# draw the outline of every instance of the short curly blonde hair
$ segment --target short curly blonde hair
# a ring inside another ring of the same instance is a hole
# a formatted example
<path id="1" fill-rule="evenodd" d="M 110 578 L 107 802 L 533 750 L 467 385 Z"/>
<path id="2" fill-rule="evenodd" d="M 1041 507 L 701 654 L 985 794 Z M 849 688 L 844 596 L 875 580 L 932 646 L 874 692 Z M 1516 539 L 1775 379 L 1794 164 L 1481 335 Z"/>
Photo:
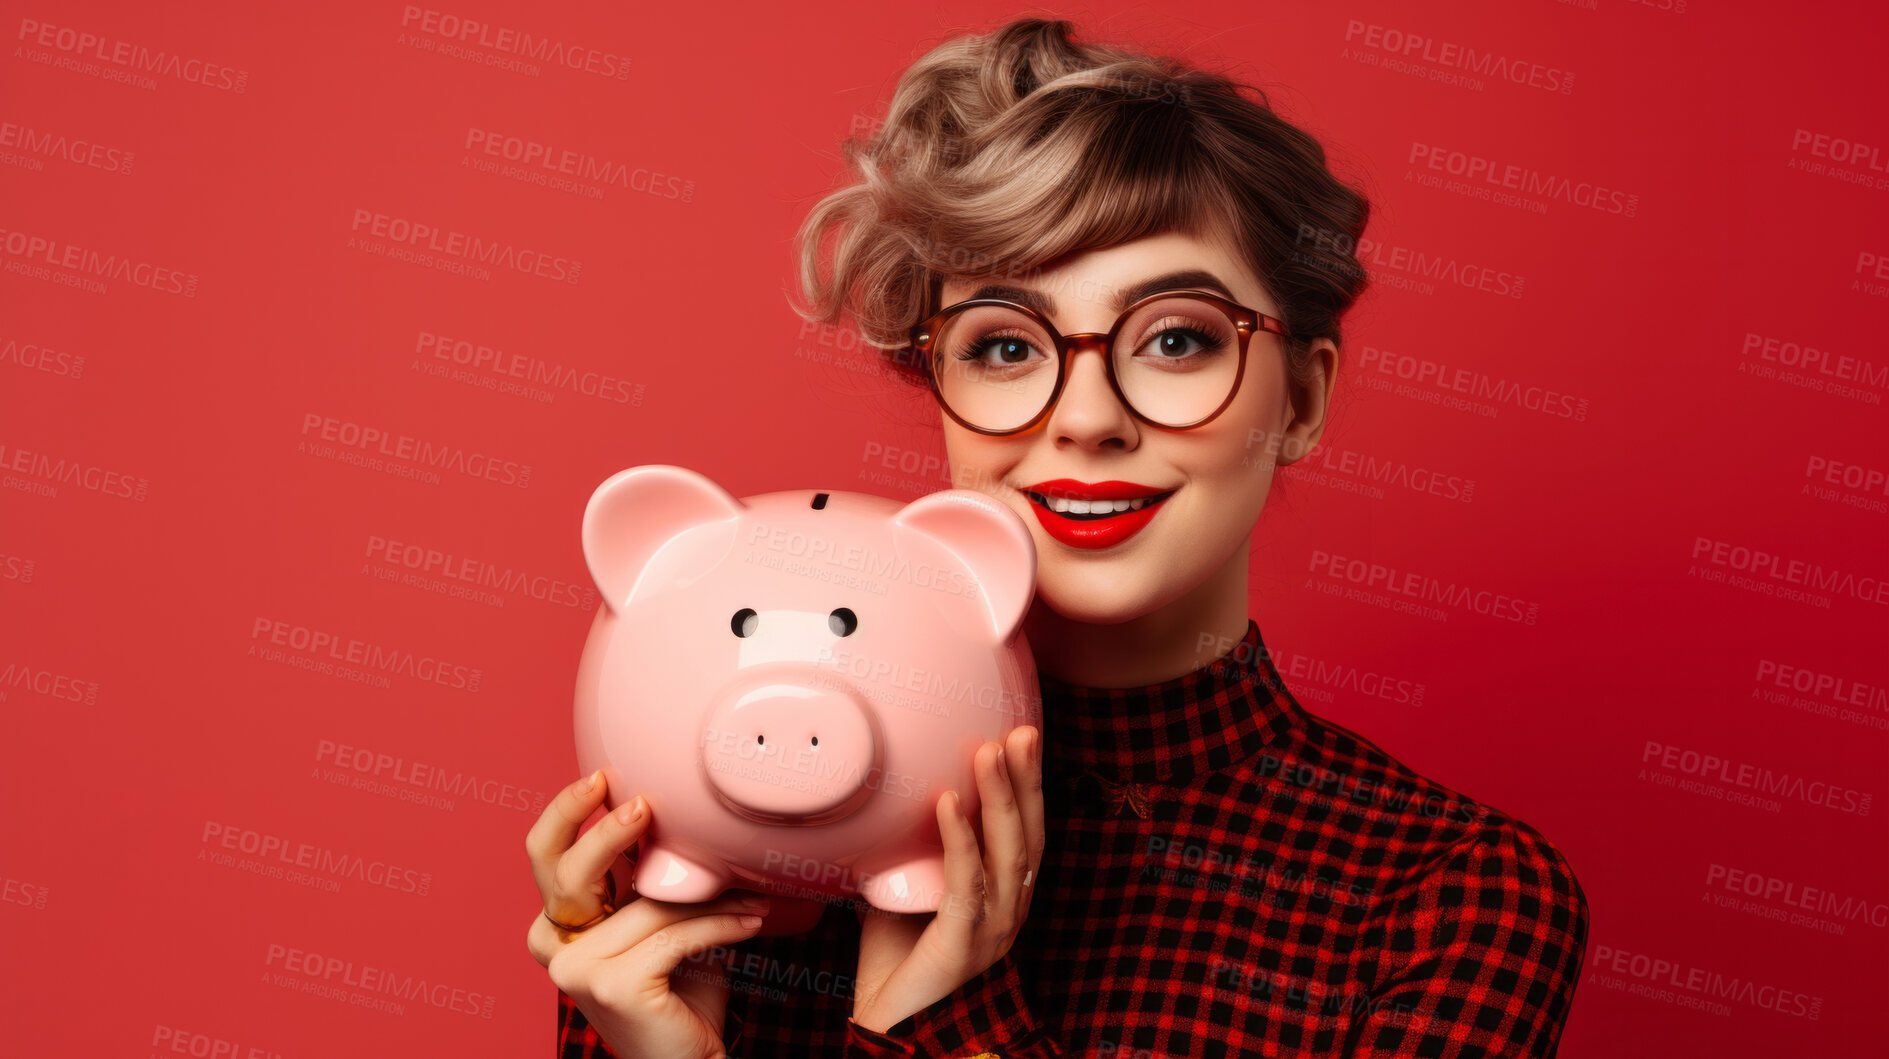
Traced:
<path id="1" fill-rule="evenodd" d="M 1271 295 L 1292 334 L 1286 345 L 1292 377 L 1306 380 L 1311 339 L 1341 340 L 1340 320 L 1368 282 L 1355 253 L 1371 210 L 1366 198 L 1330 173 L 1321 143 L 1274 112 L 1262 91 L 1180 61 L 1071 39 L 1069 22 L 1026 17 L 984 34 L 947 39 L 902 73 L 881 127 L 843 140 L 842 153 L 858 179 L 829 193 L 811 209 L 795 238 L 804 303 L 793 306 L 809 322 L 832 324 L 849 314 L 895 376 L 925 387 L 924 367 L 909 357 L 909 327 L 936 310 L 944 277 L 1026 273 L 1065 255 L 1173 230 L 1225 240 L 1239 251 Z"/>

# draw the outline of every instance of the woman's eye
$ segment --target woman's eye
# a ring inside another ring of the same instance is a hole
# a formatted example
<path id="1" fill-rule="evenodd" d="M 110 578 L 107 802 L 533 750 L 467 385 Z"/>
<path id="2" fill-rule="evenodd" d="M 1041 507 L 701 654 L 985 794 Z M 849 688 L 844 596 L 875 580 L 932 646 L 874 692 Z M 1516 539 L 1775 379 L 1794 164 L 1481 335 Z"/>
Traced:
<path id="1" fill-rule="evenodd" d="M 829 616 L 829 627 L 836 635 L 844 637 L 850 635 L 857 627 L 857 619 L 855 613 L 848 608 L 841 607 L 831 612 Z"/>
<path id="2" fill-rule="evenodd" d="M 1161 332 L 1150 340 L 1149 347 L 1157 356 L 1176 360 L 1196 350 L 1192 347 L 1205 345 L 1196 334 L 1186 329 L 1176 328 Z"/>
<path id="3" fill-rule="evenodd" d="M 1214 335 L 1192 327 L 1169 327 L 1156 333 L 1146 341 L 1142 348 L 1150 358 L 1159 361 L 1180 362 L 1212 356 L 1222 350 L 1224 343 Z"/>
<path id="4" fill-rule="evenodd" d="M 1033 350 L 1030 343 L 1022 339 L 998 336 L 981 339 L 971 344 L 957 355 L 959 360 L 977 361 L 988 367 L 1012 366 L 1027 363 Z"/>
<path id="5" fill-rule="evenodd" d="M 732 630 L 737 637 L 745 637 L 752 636 L 758 628 L 758 613 L 752 609 L 744 608 L 734 614 L 731 623 Z"/>

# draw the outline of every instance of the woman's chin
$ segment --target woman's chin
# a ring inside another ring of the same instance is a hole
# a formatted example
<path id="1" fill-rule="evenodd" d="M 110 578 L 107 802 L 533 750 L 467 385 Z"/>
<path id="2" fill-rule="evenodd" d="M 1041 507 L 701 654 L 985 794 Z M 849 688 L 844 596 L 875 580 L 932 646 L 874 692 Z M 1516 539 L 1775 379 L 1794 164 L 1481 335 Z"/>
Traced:
<path id="1" fill-rule="evenodd" d="M 1060 617 L 1070 621 L 1096 625 L 1112 625 L 1132 620 L 1150 611 L 1148 600 L 1117 576 L 1112 577 L 1097 571 L 1065 577 L 1039 574 L 1037 594 L 1039 599 Z"/>

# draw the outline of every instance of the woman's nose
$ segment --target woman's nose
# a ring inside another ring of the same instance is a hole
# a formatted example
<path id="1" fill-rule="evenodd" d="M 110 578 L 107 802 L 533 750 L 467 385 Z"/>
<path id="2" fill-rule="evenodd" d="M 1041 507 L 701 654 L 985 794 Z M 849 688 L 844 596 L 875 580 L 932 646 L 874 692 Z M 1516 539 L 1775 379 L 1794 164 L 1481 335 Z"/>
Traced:
<path id="1" fill-rule="evenodd" d="M 1132 416 L 1122 404 L 1109 382 L 1107 363 L 1107 335 L 1102 333 L 1082 333 L 1065 336 L 1071 344 L 1065 367 L 1066 377 L 1052 413 L 1052 429 L 1058 434 L 1082 439 L 1089 434 L 1118 435 L 1129 426 Z"/>

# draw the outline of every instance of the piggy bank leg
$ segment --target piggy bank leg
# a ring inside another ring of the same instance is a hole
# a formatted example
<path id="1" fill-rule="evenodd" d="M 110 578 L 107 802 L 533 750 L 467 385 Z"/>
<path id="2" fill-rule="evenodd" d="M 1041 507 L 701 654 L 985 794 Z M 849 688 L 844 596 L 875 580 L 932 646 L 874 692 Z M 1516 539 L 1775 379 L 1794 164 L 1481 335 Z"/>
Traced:
<path id="1" fill-rule="evenodd" d="M 710 900 L 720 895 L 733 881 L 732 873 L 719 862 L 709 863 L 687 858 L 656 843 L 642 850 L 633 884 L 638 895 L 671 902 L 690 903 Z"/>
<path id="2" fill-rule="evenodd" d="M 945 884 L 942 856 L 932 855 L 861 870 L 866 879 L 860 889 L 861 896 L 874 908 L 893 913 L 917 913 L 937 911 L 943 902 Z"/>

